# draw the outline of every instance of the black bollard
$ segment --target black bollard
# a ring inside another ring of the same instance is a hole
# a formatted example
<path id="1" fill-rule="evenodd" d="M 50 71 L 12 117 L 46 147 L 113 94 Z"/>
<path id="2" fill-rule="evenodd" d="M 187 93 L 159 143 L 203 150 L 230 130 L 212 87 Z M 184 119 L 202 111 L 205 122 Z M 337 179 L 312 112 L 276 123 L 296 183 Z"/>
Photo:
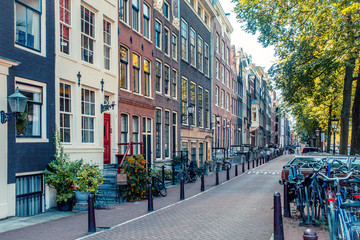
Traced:
<path id="1" fill-rule="evenodd" d="M 230 180 L 230 168 L 228 166 L 226 170 L 227 170 L 227 180 Z"/>
<path id="2" fill-rule="evenodd" d="M 152 185 L 150 182 L 148 185 L 148 212 L 152 212 L 153 210 L 153 200 L 152 189 Z"/>
<path id="3" fill-rule="evenodd" d="M 243 161 L 242 166 L 242 173 L 246 172 L 245 171 L 245 163 Z"/>
<path id="4" fill-rule="evenodd" d="M 180 184 L 180 200 L 184 200 L 185 199 L 184 184 L 184 179 L 181 179 Z"/>
<path id="5" fill-rule="evenodd" d="M 247 170 L 250 170 L 250 161 L 249 159 L 248 164 Z"/>
<path id="6" fill-rule="evenodd" d="M 252 168 L 255 168 L 255 160 L 253 160 L 252 164 Z"/>
<path id="7" fill-rule="evenodd" d="M 164 185 L 165 183 L 165 167 L 163 164 L 162 169 L 162 181 Z"/>
<path id="8" fill-rule="evenodd" d="M 235 168 L 235 176 L 238 176 L 238 165 L 236 163 Z"/>
<path id="9" fill-rule="evenodd" d="M 274 240 L 284 240 L 284 235 L 283 226 L 281 204 L 281 197 L 279 192 L 275 192 L 274 195 Z"/>
<path id="10" fill-rule="evenodd" d="M 204 173 L 201 177 L 201 191 L 202 193 L 205 189 L 204 180 Z"/>
<path id="11" fill-rule="evenodd" d="M 290 208 L 290 204 L 288 200 L 288 182 L 285 182 L 284 185 L 284 217 L 286 217 L 290 218 L 291 216 Z"/>
<path id="12" fill-rule="evenodd" d="M 304 231 L 303 240 L 318 240 L 318 238 L 317 234 L 314 230 L 310 229 L 308 229 Z"/>
<path id="13" fill-rule="evenodd" d="M 176 164 L 172 163 L 172 185 L 175 185 L 175 165 Z"/>
<path id="14" fill-rule="evenodd" d="M 90 194 L 88 200 L 88 232 L 96 232 L 95 216 L 94 207 L 94 198 L 93 194 Z"/>
<path id="15" fill-rule="evenodd" d="M 258 167 L 259 161 L 259 159 L 256 159 L 256 167 Z"/>
<path id="16" fill-rule="evenodd" d="M 216 171 L 216 185 L 219 185 L 219 171 Z"/>

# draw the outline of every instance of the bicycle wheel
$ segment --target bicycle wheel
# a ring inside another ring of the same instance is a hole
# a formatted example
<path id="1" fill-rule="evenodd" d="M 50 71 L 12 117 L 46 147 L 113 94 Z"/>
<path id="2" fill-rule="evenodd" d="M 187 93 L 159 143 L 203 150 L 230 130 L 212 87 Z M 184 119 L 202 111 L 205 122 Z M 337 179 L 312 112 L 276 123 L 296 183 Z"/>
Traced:
<path id="1" fill-rule="evenodd" d="M 155 181 L 155 186 L 156 190 L 161 196 L 166 197 L 167 195 L 167 190 L 164 183 L 161 180 L 157 179 Z"/>
<path id="2" fill-rule="evenodd" d="M 229 162 L 225 162 L 224 166 L 226 171 L 227 168 L 231 169 L 231 164 Z"/>
<path id="3" fill-rule="evenodd" d="M 346 240 L 349 238 L 346 238 L 344 229 L 345 225 L 344 227 L 342 220 L 341 222 L 341 216 L 339 212 L 338 213 L 336 219 L 336 223 L 333 225 L 337 226 L 336 229 L 336 239 L 339 240 Z"/>
<path id="4" fill-rule="evenodd" d="M 333 202 L 329 202 L 329 204 L 327 208 L 327 216 L 328 226 L 329 230 L 330 240 L 336 240 L 336 237 L 334 227 L 334 221 L 335 215 L 333 206 Z"/>
<path id="5" fill-rule="evenodd" d="M 183 180 L 185 184 L 186 183 L 189 181 L 189 176 L 187 172 L 183 171 L 181 172 L 179 172 L 176 177 L 177 180 L 180 184 L 181 180 Z"/>

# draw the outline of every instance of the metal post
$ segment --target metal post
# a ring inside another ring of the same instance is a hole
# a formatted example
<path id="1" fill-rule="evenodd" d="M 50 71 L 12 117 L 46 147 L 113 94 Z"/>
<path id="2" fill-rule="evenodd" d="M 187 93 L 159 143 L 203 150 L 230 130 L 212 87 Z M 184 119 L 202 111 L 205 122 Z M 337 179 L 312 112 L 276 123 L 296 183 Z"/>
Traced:
<path id="1" fill-rule="evenodd" d="M 258 167 L 259 163 L 259 159 L 256 159 L 256 167 Z"/>
<path id="2" fill-rule="evenodd" d="M 216 171 L 216 185 L 219 185 L 219 171 Z"/>
<path id="3" fill-rule="evenodd" d="M 335 141 L 336 137 L 335 139 L 336 134 L 334 130 L 334 134 L 333 147 L 333 155 L 335 155 Z"/>
<path id="4" fill-rule="evenodd" d="M 226 170 L 227 170 L 227 180 L 230 180 L 230 168 L 228 166 Z"/>
<path id="5" fill-rule="evenodd" d="M 204 174 L 202 174 L 201 179 L 201 191 L 202 193 L 205 189 L 204 182 Z"/>
<path id="6" fill-rule="evenodd" d="M 236 163 L 235 168 L 235 176 L 238 176 L 238 165 Z"/>
<path id="7" fill-rule="evenodd" d="M 162 181 L 164 185 L 165 183 L 165 165 L 162 165 Z"/>
<path id="8" fill-rule="evenodd" d="M 175 166 L 173 162 L 172 165 L 172 185 L 175 185 Z"/>
<path id="9" fill-rule="evenodd" d="M 250 158 L 248 161 L 248 165 L 247 170 L 251 169 L 250 168 Z"/>
<path id="10" fill-rule="evenodd" d="M 255 168 L 255 158 L 252 163 L 252 168 Z"/>
<path id="11" fill-rule="evenodd" d="M 185 199 L 184 184 L 184 179 L 181 179 L 180 184 L 180 200 L 184 200 Z"/>
<path id="12" fill-rule="evenodd" d="M 281 197 L 279 192 L 275 192 L 274 195 L 274 240 L 284 240 L 284 236 L 283 225 L 281 209 Z"/>
<path id="13" fill-rule="evenodd" d="M 284 185 L 284 200 L 283 198 L 284 204 L 284 217 L 286 217 L 290 218 L 291 216 L 290 208 L 290 204 L 288 200 L 288 182 L 285 182 Z"/>
<path id="14" fill-rule="evenodd" d="M 153 210 L 153 200 L 152 189 L 152 185 L 150 182 L 148 185 L 148 212 L 152 212 Z"/>
<path id="15" fill-rule="evenodd" d="M 93 194 L 90 194 L 88 200 L 88 232 L 96 232 L 95 214 L 94 209 L 94 198 Z"/>

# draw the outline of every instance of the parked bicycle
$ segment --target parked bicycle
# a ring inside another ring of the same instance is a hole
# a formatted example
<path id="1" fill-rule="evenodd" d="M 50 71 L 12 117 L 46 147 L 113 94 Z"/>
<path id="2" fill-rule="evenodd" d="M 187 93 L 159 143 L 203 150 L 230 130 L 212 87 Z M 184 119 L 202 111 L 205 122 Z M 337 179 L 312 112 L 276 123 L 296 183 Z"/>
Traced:
<path id="1" fill-rule="evenodd" d="M 182 179 L 185 182 L 183 183 L 194 182 L 197 180 L 198 176 L 197 171 L 196 173 L 196 168 L 193 163 L 194 162 L 190 162 L 188 165 L 186 161 L 182 166 L 181 170 L 176 176 L 177 181 L 180 182 L 181 182 Z"/>
<path id="2" fill-rule="evenodd" d="M 149 175 L 151 180 L 152 186 L 153 195 L 156 196 L 161 196 L 166 197 L 167 195 L 167 190 L 164 182 L 157 176 L 151 173 L 153 172 L 150 168 L 149 170 Z"/>

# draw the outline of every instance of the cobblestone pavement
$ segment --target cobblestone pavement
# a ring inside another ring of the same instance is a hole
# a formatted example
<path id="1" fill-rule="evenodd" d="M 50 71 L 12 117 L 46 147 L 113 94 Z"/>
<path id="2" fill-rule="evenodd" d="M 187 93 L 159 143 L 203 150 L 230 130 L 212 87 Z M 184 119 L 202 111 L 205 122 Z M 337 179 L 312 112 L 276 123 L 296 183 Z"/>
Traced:
<path id="1" fill-rule="evenodd" d="M 168 197 L 154 199 L 154 212 L 147 213 L 147 201 L 117 204 L 105 210 L 96 210 L 96 226 L 103 229 L 110 228 L 92 235 L 87 234 L 87 213 L 79 214 L 11 231 L 0 233 L 0 240 L 45 239 L 57 239 L 62 240 L 83 238 L 88 239 L 249 239 L 253 240 L 269 239 L 273 230 L 273 193 L 278 190 L 282 195 L 282 187 L 278 183 L 282 166 L 290 159 L 291 155 L 285 155 L 274 160 L 242 174 L 241 166 L 238 167 L 239 176 L 235 177 L 235 168 L 233 167 L 230 172 L 231 180 L 226 182 L 226 170 L 220 173 L 220 186 L 215 186 L 215 173 L 205 177 L 205 192 L 200 193 L 200 181 L 185 185 L 185 201 L 179 201 L 179 185 L 168 188 Z M 302 239 L 303 229 L 296 228 L 296 223 L 284 220 L 285 239 Z M 288 238 L 287 236 L 300 236 L 297 238 Z"/>

